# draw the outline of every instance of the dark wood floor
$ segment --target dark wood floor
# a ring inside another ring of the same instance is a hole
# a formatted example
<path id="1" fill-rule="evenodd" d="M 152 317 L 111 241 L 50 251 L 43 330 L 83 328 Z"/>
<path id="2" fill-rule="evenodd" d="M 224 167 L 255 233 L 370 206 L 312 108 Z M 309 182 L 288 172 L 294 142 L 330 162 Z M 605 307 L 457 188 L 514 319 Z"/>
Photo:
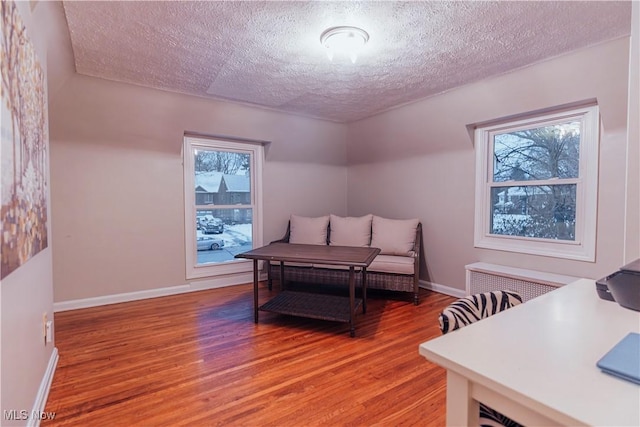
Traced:
<path id="1" fill-rule="evenodd" d="M 56 412 L 55 420 L 41 425 L 116 426 L 236 425 L 263 426 L 414 425 L 435 426 L 445 425 L 445 371 L 418 355 L 418 344 L 440 335 L 437 323 L 438 313 L 454 298 L 423 290 L 420 306 L 414 306 L 405 295 L 371 293 L 366 314 L 357 317 L 355 338 L 350 338 L 348 324 L 290 317 L 261 312 L 259 325 L 253 323 L 252 286 L 238 286 L 60 313 L 55 313 L 56 343 L 60 357 L 45 410 Z M 260 297 L 261 303 L 274 294 L 261 285 Z"/>

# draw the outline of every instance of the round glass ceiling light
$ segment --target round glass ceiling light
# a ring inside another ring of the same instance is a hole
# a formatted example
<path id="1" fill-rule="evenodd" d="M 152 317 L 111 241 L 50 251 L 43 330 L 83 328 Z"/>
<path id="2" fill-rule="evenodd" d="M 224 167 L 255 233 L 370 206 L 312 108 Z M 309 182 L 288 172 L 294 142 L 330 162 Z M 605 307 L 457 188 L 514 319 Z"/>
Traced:
<path id="1" fill-rule="evenodd" d="M 355 63 L 359 52 L 369 40 L 369 34 L 362 29 L 351 26 L 338 26 L 327 29 L 323 32 L 320 37 L 321 44 L 327 48 L 327 54 L 331 62 L 336 55 L 348 56 L 354 64 Z"/>

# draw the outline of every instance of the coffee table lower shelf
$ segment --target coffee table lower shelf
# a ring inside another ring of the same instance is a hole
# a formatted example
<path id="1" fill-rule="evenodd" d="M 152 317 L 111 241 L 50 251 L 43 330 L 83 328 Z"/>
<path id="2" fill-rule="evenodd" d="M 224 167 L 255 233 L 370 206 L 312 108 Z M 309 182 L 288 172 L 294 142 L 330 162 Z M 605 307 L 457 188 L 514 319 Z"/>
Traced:
<path id="1" fill-rule="evenodd" d="M 283 291 L 260 307 L 260 310 L 282 314 L 295 316 L 348 323 L 352 321 L 349 297 L 333 295 L 311 293 L 305 292 Z M 362 305 L 362 299 L 355 298 L 354 312 Z"/>

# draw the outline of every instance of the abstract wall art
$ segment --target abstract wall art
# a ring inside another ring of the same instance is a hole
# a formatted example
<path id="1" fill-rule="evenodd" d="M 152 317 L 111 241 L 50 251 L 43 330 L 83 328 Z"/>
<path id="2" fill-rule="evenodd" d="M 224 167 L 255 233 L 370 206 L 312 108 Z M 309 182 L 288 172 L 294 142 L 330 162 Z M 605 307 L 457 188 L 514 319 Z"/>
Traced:
<path id="1" fill-rule="evenodd" d="M 1 81 L 0 132 L 0 193 L 1 199 L 0 222 L 0 239 L 1 271 L 0 278 L 4 278 L 25 263 L 48 245 L 47 225 L 47 204 L 48 126 L 46 96 L 46 85 L 44 73 L 15 2 L 3 0 L 0 4 L 2 19 L 1 27 L 2 39 L 0 50 Z"/>

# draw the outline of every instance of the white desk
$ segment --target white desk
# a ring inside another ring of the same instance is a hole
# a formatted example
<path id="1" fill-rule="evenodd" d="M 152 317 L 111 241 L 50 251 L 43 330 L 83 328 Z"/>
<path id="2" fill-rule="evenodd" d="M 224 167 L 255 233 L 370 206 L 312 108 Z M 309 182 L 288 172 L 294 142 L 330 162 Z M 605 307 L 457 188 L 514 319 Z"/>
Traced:
<path id="1" fill-rule="evenodd" d="M 478 425 L 478 400 L 527 426 L 555 425 L 640 426 L 640 386 L 603 373 L 596 367 L 596 362 L 629 332 L 640 332 L 640 313 L 620 307 L 617 303 L 601 300 L 597 295 L 594 280 L 582 279 L 513 308 L 419 345 L 420 354 L 447 369 L 447 425 Z"/>

